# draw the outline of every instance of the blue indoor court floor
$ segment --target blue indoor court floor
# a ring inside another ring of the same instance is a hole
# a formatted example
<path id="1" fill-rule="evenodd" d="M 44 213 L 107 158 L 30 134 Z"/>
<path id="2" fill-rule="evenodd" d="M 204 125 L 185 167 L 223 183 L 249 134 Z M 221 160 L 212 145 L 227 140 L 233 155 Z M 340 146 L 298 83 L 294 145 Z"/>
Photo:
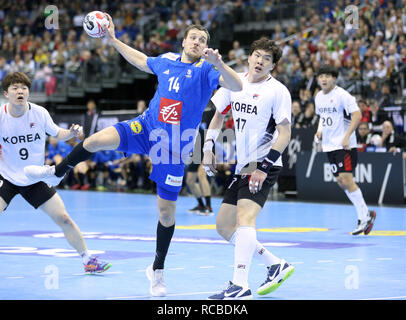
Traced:
<path id="1" fill-rule="evenodd" d="M 96 275 L 86 275 L 83 270 L 82 261 L 69 245 L 58 227 L 41 211 L 34 210 L 19 195 L 14 199 L 7 210 L 0 215 L 0 300 L 83 300 L 114 300 L 151 299 L 149 292 L 149 282 L 145 275 L 145 269 L 153 261 L 155 250 L 155 234 L 158 215 L 155 195 L 77 191 L 59 191 L 71 216 L 83 233 L 90 252 L 112 263 L 112 267 L 105 273 Z M 265 279 L 266 269 L 259 260 L 253 259 L 250 271 L 249 281 L 255 299 L 284 300 L 323 300 L 386 299 L 406 300 L 406 211 L 404 207 L 369 207 L 378 213 L 373 231 L 367 236 L 353 236 L 348 233 L 356 227 L 356 210 L 352 205 L 280 201 L 268 201 L 257 220 L 258 238 L 271 252 L 296 266 L 293 275 L 274 292 L 266 296 L 259 296 L 255 293 L 257 288 Z M 215 229 L 215 216 L 198 216 L 187 211 L 196 205 L 196 199 L 189 197 L 178 197 L 176 218 L 176 229 L 165 265 L 165 277 L 168 295 L 160 299 L 177 300 L 203 300 L 213 293 L 224 289 L 233 274 L 233 247 L 220 238 Z M 221 198 L 212 198 L 213 210 L 217 211 L 221 203 Z"/>

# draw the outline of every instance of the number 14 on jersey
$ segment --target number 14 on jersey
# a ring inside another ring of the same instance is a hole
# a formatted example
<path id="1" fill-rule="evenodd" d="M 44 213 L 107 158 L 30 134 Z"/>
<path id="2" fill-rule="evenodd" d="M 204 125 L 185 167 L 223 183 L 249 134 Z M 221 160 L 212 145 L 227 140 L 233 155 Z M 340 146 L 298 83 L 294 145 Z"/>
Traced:
<path id="1" fill-rule="evenodd" d="M 177 94 L 180 88 L 179 81 L 179 77 L 172 77 L 168 79 L 169 83 L 169 90 L 167 91 L 171 91 L 174 90 Z"/>

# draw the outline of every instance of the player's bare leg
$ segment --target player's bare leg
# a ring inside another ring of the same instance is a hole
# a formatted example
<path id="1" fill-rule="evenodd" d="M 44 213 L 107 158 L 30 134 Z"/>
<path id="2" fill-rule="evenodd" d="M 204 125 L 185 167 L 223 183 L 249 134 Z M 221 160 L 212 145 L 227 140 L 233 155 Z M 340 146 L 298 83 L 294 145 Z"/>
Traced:
<path id="1" fill-rule="evenodd" d="M 0 214 L 6 209 L 7 205 L 7 204 L 1 196 L 0 198 Z"/>
<path id="2" fill-rule="evenodd" d="M 99 261 L 96 258 L 90 257 L 83 237 L 78 227 L 66 211 L 64 203 L 58 194 L 55 194 L 52 198 L 39 207 L 43 211 L 61 228 L 68 242 L 79 254 L 82 257 L 86 272 L 92 273 L 96 272 L 99 273 L 104 271 L 111 267 L 110 263 Z"/>
<path id="3" fill-rule="evenodd" d="M 204 170 L 202 165 L 200 165 L 197 172 L 199 184 L 201 192 L 201 194 L 205 199 L 206 203 L 205 208 L 205 214 L 208 215 L 212 215 L 214 214 L 212 210 L 211 203 L 211 189 L 207 176 L 206 172 Z"/>
<path id="4" fill-rule="evenodd" d="M 357 235 L 363 232 L 366 236 L 372 230 L 374 222 L 376 218 L 376 212 L 368 209 L 360 189 L 354 181 L 352 173 L 346 172 L 341 172 L 337 178 L 337 182 L 339 186 L 343 189 L 347 196 L 356 208 L 358 219 L 358 223 L 356 229 L 352 233 L 352 235 Z"/>
<path id="5" fill-rule="evenodd" d="M 188 171 L 186 175 L 186 183 L 188 187 L 189 187 L 192 194 L 196 197 L 198 201 L 198 205 L 195 207 L 189 210 L 189 212 L 196 213 L 204 212 L 204 204 L 201 197 L 202 197 L 202 192 L 200 186 L 200 185 L 197 181 L 197 172 Z"/>
<path id="6" fill-rule="evenodd" d="M 208 299 L 220 299 L 231 290 L 240 290 L 243 296 L 250 298 L 251 294 L 248 288 L 248 274 L 251 256 L 253 255 L 260 258 L 268 268 L 266 279 L 262 285 L 258 288 L 257 293 L 263 295 L 267 294 L 277 289 L 283 281 L 287 279 L 295 269 L 284 260 L 278 258 L 266 249 L 256 238 L 256 232 L 255 228 L 256 220 L 261 208 L 257 203 L 248 199 L 240 199 L 236 206 L 224 202 L 221 206 L 217 217 L 216 226 L 217 232 L 225 239 L 235 246 L 234 277 L 228 288 L 220 294 L 213 295 Z M 242 268 L 243 264 L 246 267 Z"/>

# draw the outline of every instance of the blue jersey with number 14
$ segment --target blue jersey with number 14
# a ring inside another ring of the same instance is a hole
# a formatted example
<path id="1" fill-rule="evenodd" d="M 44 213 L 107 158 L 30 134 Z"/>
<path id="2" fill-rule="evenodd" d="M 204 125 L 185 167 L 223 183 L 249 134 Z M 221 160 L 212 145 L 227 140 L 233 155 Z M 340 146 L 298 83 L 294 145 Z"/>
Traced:
<path id="1" fill-rule="evenodd" d="M 177 153 L 182 151 L 183 147 L 193 141 L 197 133 L 197 129 L 202 118 L 202 114 L 214 90 L 218 87 L 220 74 L 213 66 L 202 58 L 194 63 L 184 63 L 180 61 L 181 55 L 174 53 L 166 53 L 156 57 L 148 57 L 147 63 L 152 72 L 158 77 L 158 87 L 155 94 L 143 116 L 151 130 L 161 135 L 160 130 L 164 130 L 168 136 L 170 143 L 170 150 Z M 174 144 L 179 149 L 174 151 Z M 189 134 L 193 132 L 193 137 Z"/>

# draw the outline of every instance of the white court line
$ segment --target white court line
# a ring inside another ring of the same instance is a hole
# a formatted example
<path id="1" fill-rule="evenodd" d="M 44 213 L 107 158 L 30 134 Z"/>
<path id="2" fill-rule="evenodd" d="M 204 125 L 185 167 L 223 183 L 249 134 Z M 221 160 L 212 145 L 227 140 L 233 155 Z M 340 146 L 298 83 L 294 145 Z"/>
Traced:
<path id="1" fill-rule="evenodd" d="M 300 261 L 298 262 L 289 262 L 289 263 L 294 265 L 299 264 L 304 264 L 304 262 Z"/>
<path id="2" fill-rule="evenodd" d="M 215 266 L 201 266 L 198 268 L 204 269 L 215 268 Z"/>
<path id="3" fill-rule="evenodd" d="M 184 296 L 188 296 L 204 294 L 209 294 L 218 293 L 218 291 L 213 291 L 215 292 L 192 292 L 173 294 L 167 294 L 166 297 Z M 143 296 L 136 296 L 118 297 L 109 297 L 104 299 L 109 300 L 128 299 L 134 299 L 151 298 L 151 299 L 155 298 L 150 295 L 145 295 Z"/>
<path id="4" fill-rule="evenodd" d="M 8 277 L 4 277 L 7 279 L 22 279 L 25 277 L 21 276 L 12 276 Z"/>
<path id="5" fill-rule="evenodd" d="M 170 268 L 167 270 L 173 270 L 171 271 L 176 270 L 183 270 L 186 268 L 180 267 L 176 268 Z"/>
<path id="6" fill-rule="evenodd" d="M 392 260 L 392 258 L 387 258 L 381 257 L 383 258 L 376 258 L 376 260 Z"/>
<path id="7" fill-rule="evenodd" d="M 393 297 L 387 297 L 375 298 L 371 298 L 359 299 L 362 300 L 384 300 L 399 299 L 406 299 L 406 296 L 397 296 Z"/>
<path id="8" fill-rule="evenodd" d="M 335 262 L 333 260 L 318 260 L 317 263 L 328 263 Z"/>
<path id="9" fill-rule="evenodd" d="M 363 259 L 357 258 L 351 258 L 353 259 L 348 259 L 346 260 L 350 262 L 363 261 Z"/>

